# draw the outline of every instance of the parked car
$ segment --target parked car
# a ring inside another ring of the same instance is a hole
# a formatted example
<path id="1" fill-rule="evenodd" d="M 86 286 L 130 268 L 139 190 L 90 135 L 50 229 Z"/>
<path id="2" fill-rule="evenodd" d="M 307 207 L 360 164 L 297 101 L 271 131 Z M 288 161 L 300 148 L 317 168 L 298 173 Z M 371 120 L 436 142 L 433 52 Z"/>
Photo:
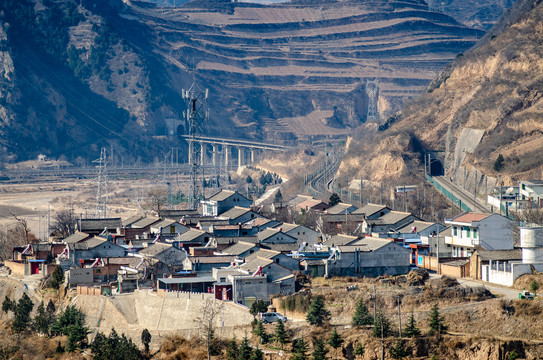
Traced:
<path id="1" fill-rule="evenodd" d="M 519 299 L 527 299 L 532 300 L 534 299 L 534 295 L 531 293 L 527 291 L 522 291 L 524 292 L 519 293 Z"/>
<path id="2" fill-rule="evenodd" d="M 260 313 L 260 320 L 265 323 L 271 323 L 280 320 L 283 322 L 287 322 L 287 317 L 276 312 L 269 312 L 265 313 Z"/>

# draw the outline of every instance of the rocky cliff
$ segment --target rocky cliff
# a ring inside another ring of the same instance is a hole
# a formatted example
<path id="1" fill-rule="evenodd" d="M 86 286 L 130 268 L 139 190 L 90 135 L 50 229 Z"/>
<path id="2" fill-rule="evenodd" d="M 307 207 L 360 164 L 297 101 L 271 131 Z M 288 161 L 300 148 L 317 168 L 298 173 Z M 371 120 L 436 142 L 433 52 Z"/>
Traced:
<path id="1" fill-rule="evenodd" d="M 427 89 L 425 93 L 406 106 L 401 113 L 379 126 L 375 126 L 367 131 L 371 136 L 361 136 L 353 143 L 348 156 L 340 170 L 344 172 L 353 172 L 353 165 L 361 161 L 358 173 L 370 174 L 376 180 L 391 178 L 396 179 L 415 174 L 422 169 L 424 151 L 442 151 L 439 156 L 444 165 L 446 174 L 453 178 L 464 176 L 466 172 L 475 172 L 496 178 L 499 174 L 506 183 L 519 179 L 541 178 L 543 169 L 542 149 L 543 145 L 543 79 L 542 75 L 543 5 L 540 0 L 523 0 L 518 2 L 482 40 L 474 49 L 458 57 Z M 359 157 L 360 152 L 364 154 L 364 158 Z"/>

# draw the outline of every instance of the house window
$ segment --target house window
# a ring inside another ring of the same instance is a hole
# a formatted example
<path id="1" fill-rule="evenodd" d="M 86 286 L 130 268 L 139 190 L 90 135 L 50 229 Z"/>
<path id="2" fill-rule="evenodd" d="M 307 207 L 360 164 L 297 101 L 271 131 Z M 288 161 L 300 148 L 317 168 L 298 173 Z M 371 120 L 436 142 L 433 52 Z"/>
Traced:
<path id="1" fill-rule="evenodd" d="M 276 263 L 279 263 L 280 261 L 279 257 L 278 259 L 277 257 L 275 260 Z"/>
<path id="2" fill-rule="evenodd" d="M 221 276 L 220 281 L 221 282 L 225 282 L 226 280 L 226 278 L 222 278 Z"/>
<path id="3" fill-rule="evenodd" d="M 477 229 L 473 229 L 473 238 L 477 238 L 478 234 L 477 236 Z"/>
<path id="4" fill-rule="evenodd" d="M 471 235 L 471 233 L 470 228 L 466 228 L 466 235 L 468 239 Z"/>
<path id="5" fill-rule="evenodd" d="M 458 235 L 457 232 L 457 228 L 455 225 L 453 228 L 453 236 L 457 236 Z"/>

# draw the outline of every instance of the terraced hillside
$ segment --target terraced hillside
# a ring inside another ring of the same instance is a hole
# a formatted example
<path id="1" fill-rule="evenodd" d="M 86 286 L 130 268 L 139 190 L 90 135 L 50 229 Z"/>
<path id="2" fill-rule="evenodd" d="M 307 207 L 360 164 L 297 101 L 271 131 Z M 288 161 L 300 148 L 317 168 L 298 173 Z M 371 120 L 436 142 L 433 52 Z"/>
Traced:
<path id="1" fill-rule="evenodd" d="M 132 6 L 121 15 L 126 19 L 143 20 L 156 35 L 157 49 L 165 60 L 175 67 L 194 71 L 196 79 L 211 89 L 212 110 L 216 131 L 230 135 L 259 137 L 268 140 L 292 139 L 346 134 L 366 120 L 368 101 L 365 89 L 366 79 L 377 79 L 379 90 L 378 110 L 383 117 L 393 112 L 409 97 L 420 92 L 451 59 L 472 46 L 483 32 L 465 27 L 446 15 L 428 10 L 427 5 L 416 0 L 394 1 L 304 1 L 266 6 L 225 1 L 199 1 L 187 3 L 181 8 L 151 9 Z"/>

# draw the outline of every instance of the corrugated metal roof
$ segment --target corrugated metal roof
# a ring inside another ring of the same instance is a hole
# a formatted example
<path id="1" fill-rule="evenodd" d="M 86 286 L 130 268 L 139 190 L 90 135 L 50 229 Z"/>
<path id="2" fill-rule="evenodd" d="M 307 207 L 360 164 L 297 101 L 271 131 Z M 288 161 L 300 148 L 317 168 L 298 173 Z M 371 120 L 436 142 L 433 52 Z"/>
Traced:
<path id="1" fill-rule="evenodd" d="M 365 214 L 366 216 L 370 216 L 385 209 L 388 209 L 388 207 L 384 205 L 368 203 L 364 206 L 354 211 L 353 214 Z"/>
<path id="2" fill-rule="evenodd" d="M 146 217 L 136 222 L 131 225 L 132 228 L 144 228 L 148 226 L 152 225 L 160 221 L 161 219 L 157 217 L 150 216 L 146 216 Z"/>
<path id="3" fill-rule="evenodd" d="M 200 230 L 191 228 L 186 232 L 175 238 L 175 240 L 180 242 L 183 243 L 190 242 L 205 234 L 207 234 L 205 231 Z M 210 237 L 212 236 L 208 234 L 209 236 Z"/>
<path id="4" fill-rule="evenodd" d="M 342 234 L 338 234 L 333 236 L 328 240 L 323 243 L 325 245 L 332 245 L 338 246 L 343 245 L 347 245 L 359 239 L 358 237 L 354 236 L 346 235 Z"/>
<path id="5" fill-rule="evenodd" d="M 371 252 L 389 244 L 393 243 L 392 241 L 378 238 L 370 237 L 366 237 L 361 239 L 360 239 L 350 244 L 348 246 L 357 247 L 363 246 L 367 247 Z"/>
<path id="6" fill-rule="evenodd" d="M 353 208 L 355 209 L 350 211 L 358 210 L 357 209 L 354 205 L 345 203 L 339 203 L 329 208 L 325 211 L 329 214 L 341 214 L 345 212 L 347 210 L 351 208 Z"/>
<path id="7" fill-rule="evenodd" d="M 416 220 L 413 220 L 408 223 L 400 228 L 395 230 L 396 232 L 401 233 L 409 233 L 413 232 L 413 229 L 416 228 L 415 234 L 416 233 L 418 233 L 430 227 L 435 224 L 435 223 Z"/>
<path id="8" fill-rule="evenodd" d="M 220 216 L 224 218 L 235 219 L 251 211 L 249 208 L 237 207 L 237 206 L 221 214 Z"/>
<path id="9" fill-rule="evenodd" d="M 404 219 L 413 215 L 410 213 L 406 212 L 392 211 L 391 211 L 386 214 L 379 218 L 379 219 L 383 221 L 384 224 L 395 224 Z"/>
<path id="10" fill-rule="evenodd" d="M 511 260 L 522 260 L 522 249 L 512 249 L 510 250 L 477 250 L 476 252 L 481 258 L 481 260 L 495 260 L 499 261 L 504 260 L 502 261 Z"/>
<path id="11" fill-rule="evenodd" d="M 251 261 L 256 258 L 258 257 L 268 259 L 270 259 L 280 254 L 282 254 L 278 251 L 262 249 L 250 255 L 246 258 L 246 261 Z"/>
<path id="12" fill-rule="evenodd" d="M 109 218 L 105 219 L 78 219 L 79 229 L 82 232 L 90 231 L 92 232 L 101 231 L 105 229 L 105 228 L 110 229 L 115 229 L 121 227 L 122 223 L 121 218 Z"/>
<path id="13" fill-rule="evenodd" d="M 73 234 L 62 240 L 63 243 L 70 244 L 74 244 L 84 240 L 90 237 L 90 235 L 86 233 L 82 232 L 77 232 Z"/>

